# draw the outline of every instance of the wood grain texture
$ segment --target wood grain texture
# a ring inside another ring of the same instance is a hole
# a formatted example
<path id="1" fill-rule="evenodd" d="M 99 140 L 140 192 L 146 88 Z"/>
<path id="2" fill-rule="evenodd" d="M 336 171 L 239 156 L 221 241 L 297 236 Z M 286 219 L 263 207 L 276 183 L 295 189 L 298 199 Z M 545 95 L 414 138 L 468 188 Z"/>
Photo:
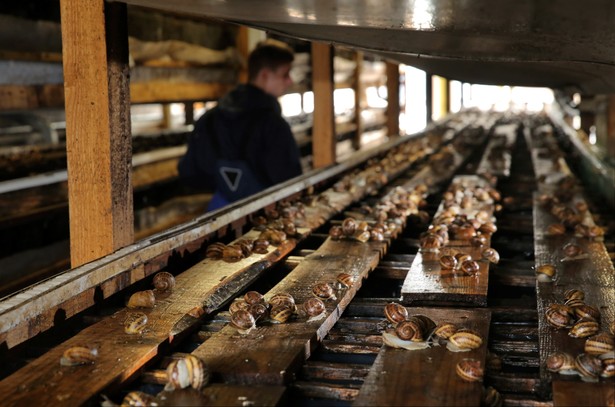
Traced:
<path id="1" fill-rule="evenodd" d="M 346 272 L 356 277 L 356 281 L 350 289 L 338 291 L 336 301 L 327 301 L 327 314 L 323 320 L 310 322 L 300 318 L 284 324 L 261 324 L 246 335 L 240 335 L 234 327 L 227 326 L 213 336 L 193 352 L 208 364 L 216 376 L 229 383 L 246 384 L 284 384 L 289 382 L 300 363 L 309 357 L 312 349 L 321 341 L 338 319 L 361 285 L 362 281 L 377 264 L 385 247 L 383 242 L 364 243 L 348 241 L 333 241 L 328 239 L 316 252 L 310 255 L 265 295 L 269 298 L 277 293 L 290 293 L 299 305 L 312 296 L 311 289 L 317 283 L 323 282 L 334 283 L 339 273 Z"/>
<path id="2" fill-rule="evenodd" d="M 490 318 L 489 311 L 481 309 L 466 310 L 462 309 L 408 308 L 409 314 L 423 314 L 438 322 L 450 322 L 479 332 L 483 338 L 483 345 L 477 349 L 467 352 L 452 353 L 442 346 L 435 346 L 427 349 L 412 351 L 391 348 L 387 346 L 382 347 L 354 403 L 356 405 L 401 406 L 476 406 L 480 404 L 482 383 L 478 382 L 466 382 L 459 378 L 455 371 L 456 363 L 465 358 L 473 358 L 481 361 L 482 366 L 485 366 Z"/>
<path id="3" fill-rule="evenodd" d="M 386 84 L 387 88 L 387 135 L 391 137 L 398 137 L 400 132 L 399 123 L 400 108 L 399 97 L 400 80 L 399 65 L 393 62 L 386 62 L 386 74 L 387 80 Z"/>
<path id="4" fill-rule="evenodd" d="M 157 397 L 164 400 L 158 405 L 163 406 L 216 406 L 227 407 L 235 406 L 239 407 L 252 406 L 275 406 L 284 404 L 286 395 L 286 388 L 282 386 L 244 386 L 213 383 L 203 388 L 200 392 L 191 388 L 167 392 L 163 392 Z"/>
<path id="5" fill-rule="evenodd" d="M 336 145 L 334 123 L 333 90 L 334 92 L 332 53 L 331 45 L 323 43 L 314 42 L 312 45 L 312 83 L 314 95 L 314 115 L 312 133 L 312 146 L 313 164 L 314 168 L 324 167 L 332 164 L 336 162 L 335 144 Z"/>

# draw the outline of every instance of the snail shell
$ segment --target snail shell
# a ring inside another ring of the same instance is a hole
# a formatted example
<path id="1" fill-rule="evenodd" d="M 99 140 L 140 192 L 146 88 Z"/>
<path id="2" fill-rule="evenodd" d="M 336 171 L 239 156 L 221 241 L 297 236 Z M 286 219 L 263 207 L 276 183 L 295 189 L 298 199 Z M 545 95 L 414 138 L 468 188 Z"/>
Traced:
<path id="1" fill-rule="evenodd" d="M 286 305 L 280 305 L 278 306 L 274 306 L 270 311 L 270 318 L 273 322 L 278 323 L 285 323 L 291 316 L 295 311 Z"/>
<path id="2" fill-rule="evenodd" d="M 564 299 L 568 301 L 569 300 L 577 299 L 580 300 L 584 300 L 585 296 L 584 292 L 582 290 L 576 289 L 570 289 L 564 292 Z"/>
<path id="3" fill-rule="evenodd" d="M 336 226 L 332 226 L 329 231 L 329 235 L 333 240 L 337 240 L 343 237 L 344 235 L 343 230 L 342 232 L 342 227 L 338 225 L 334 225 Z"/>
<path id="4" fill-rule="evenodd" d="M 318 298 L 314 297 L 310 297 L 303 305 L 303 309 L 308 317 L 313 318 L 322 315 L 326 310 L 324 302 Z"/>
<path id="5" fill-rule="evenodd" d="M 462 359 L 456 366 L 456 372 L 458 376 L 462 379 L 466 381 L 472 382 L 477 381 L 481 381 L 484 373 L 483 369 L 479 360 L 473 359 Z"/>
<path id="6" fill-rule="evenodd" d="M 537 278 L 538 281 L 543 282 L 551 282 L 553 277 L 555 274 L 556 270 L 554 266 L 550 264 L 540 265 L 536 270 Z"/>
<path id="7" fill-rule="evenodd" d="M 481 405 L 488 407 L 501 407 L 503 404 L 503 400 L 501 394 L 493 387 L 489 386 L 484 390 Z"/>
<path id="8" fill-rule="evenodd" d="M 451 270 L 456 268 L 458 263 L 456 258 L 454 256 L 450 255 L 445 255 L 440 257 L 439 262 L 442 270 Z"/>
<path id="9" fill-rule="evenodd" d="M 223 251 L 226 245 L 220 242 L 215 242 L 207 247 L 206 252 L 206 257 L 210 259 L 221 259 L 223 254 Z"/>
<path id="10" fill-rule="evenodd" d="M 613 357 L 608 357 L 610 358 L 603 359 L 602 362 L 603 368 L 601 373 L 600 376 L 606 378 L 611 378 L 615 377 L 615 358 Z"/>
<path id="11" fill-rule="evenodd" d="M 573 325 L 569 332 L 569 336 L 577 338 L 585 338 L 596 334 L 599 330 L 599 323 L 592 319 L 581 318 Z"/>
<path id="12" fill-rule="evenodd" d="M 286 293 L 279 293 L 277 294 L 276 294 L 270 298 L 269 303 L 272 307 L 277 306 L 287 306 L 292 309 L 296 308 L 296 303 L 294 298 L 290 294 Z"/>
<path id="13" fill-rule="evenodd" d="M 355 277 L 347 273 L 340 273 L 336 278 L 336 280 L 341 286 L 345 288 L 349 288 L 353 285 L 355 281 Z"/>
<path id="14" fill-rule="evenodd" d="M 479 229 L 480 232 L 487 235 L 490 235 L 496 232 L 497 232 L 497 227 L 493 222 L 489 221 L 480 226 Z"/>
<path id="15" fill-rule="evenodd" d="M 139 407 L 158 406 L 156 399 L 156 397 L 147 393 L 139 391 L 131 391 L 124 397 L 120 407 L 128 406 L 129 407 Z"/>
<path id="16" fill-rule="evenodd" d="M 333 288 L 327 283 L 318 283 L 312 288 L 312 292 L 315 296 L 324 300 L 333 299 L 335 299 L 335 296 Z"/>
<path id="17" fill-rule="evenodd" d="M 485 236 L 481 235 L 478 235 L 471 238 L 470 241 L 471 246 L 476 247 L 482 247 L 486 245 L 487 243 L 487 239 Z"/>
<path id="18" fill-rule="evenodd" d="M 253 316 L 255 320 L 256 321 L 257 321 L 263 318 L 267 315 L 269 310 L 268 310 L 267 306 L 262 303 L 255 303 L 257 304 L 253 304 L 249 305 L 248 313 L 249 311 Z"/>
<path id="19" fill-rule="evenodd" d="M 140 291 L 135 293 L 131 295 L 127 304 L 127 308 L 150 308 L 154 307 L 155 301 L 155 296 L 153 290 L 146 290 Z"/>
<path id="20" fill-rule="evenodd" d="M 494 264 L 498 264 L 500 259 L 500 256 L 496 249 L 492 248 L 486 248 L 482 253 L 482 258 Z"/>
<path id="21" fill-rule="evenodd" d="M 168 389 L 181 389 L 191 387 L 198 390 L 208 383 L 210 378 L 210 374 L 209 371 L 201 359 L 191 354 L 189 354 L 181 358 L 174 360 L 168 365 L 167 370 Z"/>
<path id="22" fill-rule="evenodd" d="M 256 291 L 249 291 L 244 295 L 244 299 L 248 305 L 250 305 L 258 303 L 265 303 L 265 299 L 263 295 Z"/>
<path id="23" fill-rule="evenodd" d="M 568 306 L 574 309 L 574 308 L 579 307 L 585 305 L 584 301 L 580 299 L 571 299 L 565 301 L 564 305 Z"/>
<path id="24" fill-rule="evenodd" d="M 408 319 L 408 313 L 407 309 L 403 306 L 397 303 L 390 303 L 385 306 L 384 312 L 386 317 L 391 323 L 395 325 L 399 323 Z"/>
<path id="25" fill-rule="evenodd" d="M 480 335 L 476 332 L 469 329 L 460 329 L 448 338 L 451 343 L 460 349 L 477 349 L 482 345 L 483 341 Z"/>
<path id="26" fill-rule="evenodd" d="M 563 246 L 562 250 L 565 256 L 571 258 L 573 258 L 579 256 L 584 253 L 583 249 L 578 245 L 573 243 L 568 243 Z"/>
<path id="27" fill-rule="evenodd" d="M 574 308 L 574 313 L 578 318 L 582 318 L 594 320 L 599 322 L 601 318 L 600 311 L 596 308 L 587 304 L 583 304 Z"/>
<path id="28" fill-rule="evenodd" d="M 349 217 L 345 219 L 342 223 L 341 228 L 343 235 L 350 237 L 350 236 L 354 235 L 357 230 L 357 224 L 354 218 Z"/>
<path id="29" fill-rule="evenodd" d="M 577 355 L 575 361 L 575 365 L 576 369 L 582 377 L 597 377 L 602 371 L 602 365 L 601 360 L 594 356 L 584 353 Z"/>
<path id="30" fill-rule="evenodd" d="M 249 310 L 250 304 L 249 304 L 243 299 L 236 299 L 230 304 L 229 309 L 230 314 L 234 314 L 236 312 L 240 310 L 244 310 L 245 311 Z"/>
<path id="31" fill-rule="evenodd" d="M 602 332 L 588 338 L 585 343 L 584 349 L 586 353 L 594 355 L 599 355 L 611 352 L 613 352 L 615 345 L 613 336 L 606 332 Z"/>
<path id="32" fill-rule="evenodd" d="M 92 348 L 84 346 L 74 346 L 65 350 L 60 360 L 60 364 L 63 366 L 74 366 L 78 365 L 91 364 L 95 362 L 98 355 L 98 350 L 94 347 Z"/>
<path id="33" fill-rule="evenodd" d="M 124 324 L 124 329 L 125 333 L 130 334 L 141 334 L 147 325 L 148 319 L 147 315 L 143 313 L 131 313 L 127 315 Z"/>
<path id="34" fill-rule="evenodd" d="M 232 245 L 225 246 L 222 252 L 222 260 L 226 261 L 227 262 L 236 262 L 244 258 L 244 255 L 242 250 L 240 246 L 232 244 Z"/>
<path id="35" fill-rule="evenodd" d="M 545 316 L 548 323 L 552 326 L 556 328 L 561 328 L 568 327 L 572 324 L 573 320 L 570 312 L 570 308 L 563 305 L 557 304 L 553 304 L 549 306 L 545 312 Z"/>
<path id="36" fill-rule="evenodd" d="M 385 239 L 384 232 L 379 230 L 372 230 L 368 233 L 370 233 L 370 238 L 368 238 L 372 241 L 382 241 Z"/>
<path id="37" fill-rule="evenodd" d="M 471 255 L 461 252 L 455 254 L 455 258 L 457 259 L 458 264 L 458 268 L 459 268 L 462 262 L 467 261 L 473 260 Z"/>
<path id="38" fill-rule="evenodd" d="M 259 235 L 258 239 L 263 239 L 269 241 L 269 243 L 274 245 L 278 245 L 282 243 L 286 240 L 286 235 L 283 231 L 274 229 L 268 228 Z"/>
<path id="39" fill-rule="evenodd" d="M 432 233 L 428 233 L 420 239 L 420 247 L 425 250 L 434 250 L 440 248 L 442 245 L 442 238 L 437 235 Z"/>
<path id="40" fill-rule="evenodd" d="M 434 335 L 440 338 L 445 339 L 449 339 L 451 335 L 453 335 L 456 331 L 457 333 L 457 328 L 454 324 L 448 323 L 444 322 L 446 323 L 439 323 L 434 330 Z"/>
<path id="41" fill-rule="evenodd" d="M 566 228 L 563 224 L 559 223 L 550 224 L 547 228 L 546 234 L 549 236 L 557 236 L 562 235 L 566 233 Z"/>
<path id="42" fill-rule="evenodd" d="M 423 341 L 423 334 L 414 322 L 408 321 L 402 321 L 397 325 L 395 329 L 395 333 L 399 338 L 403 340 L 414 341 Z"/>
<path id="43" fill-rule="evenodd" d="M 575 360 L 573 356 L 568 353 L 562 352 L 557 352 L 548 356 L 546 360 L 546 367 L 549 371 L 554 372 L 567 372 L 575 370 Z"/>
<path id="44" fill-rule="evenodd" d="M 165 272 L 159 272 L 154 276 L 153 280 L 153 284 L 156 290 L 160 292 L 172 291 L 175 286 L 175 277 L 171 273 Z"/>
<path id="45" fill-rule="evenodd" d="M 233 326 L 242 334 L 247 334 L 250 330 L 254 328 L 256 324 L 254 317 L 249 311 L 245 310 L 237 310 L 235 313 L 231 314 L 230 323 Z"/>
<path id="46" fill-rule="evenodd" d="M 242 252 L 242 256 L 244 257 L 248 257 L 252 254 L 254 241 L 249 239 L 241 239 L 233 244 L 232 246 L 239 247 Z"/>
<path id="47" fill-rule="evenodd" d="M 292 236 L 296 235 L 297 231 L 296 226 L 292 221 L 284 221 L 283 223 L 284 227 L 283 229 L 284 233 L 288 236 Z"/>
<path id="48" fill-rule="evenodd" d="M 464 273 L 468 275 L 472 275 L 476 274 L 480 270 L 480 266 L 479 265 L 476 261 L 472 260 L 464 260 L 460 265 L 460 270 Z"/>
<path id="49" fill-rule="evenodd" d="M 259 238 L 254 241 L 253 246 L 253 252 L 256 253 L 261 254 L 265 254 L 268 252 L 268 248 L 270 244 L 268 240 L 261 238 Z"/>
<path id="50" fill-rule="evenodd" d="M 462 225 L 455 230 L 455 238 L 461 240 L 469 240 L 473 237 L 476 236 L 476 231 L 472 225 Z"/>

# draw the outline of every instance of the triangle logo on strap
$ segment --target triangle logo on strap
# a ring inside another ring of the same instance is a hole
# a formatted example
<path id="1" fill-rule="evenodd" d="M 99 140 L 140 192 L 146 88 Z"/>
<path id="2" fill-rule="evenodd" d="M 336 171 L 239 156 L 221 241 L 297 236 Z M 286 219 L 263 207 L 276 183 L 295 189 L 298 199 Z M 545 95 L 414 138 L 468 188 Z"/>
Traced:
<path id="1" fill-rule="evenodd" d="M 224 181 L 232 192 L 234 192 L 238 189 L 240 180 L 242 175 L 241 169 L 229 167 L 220 167 L 220 173 Z"/>

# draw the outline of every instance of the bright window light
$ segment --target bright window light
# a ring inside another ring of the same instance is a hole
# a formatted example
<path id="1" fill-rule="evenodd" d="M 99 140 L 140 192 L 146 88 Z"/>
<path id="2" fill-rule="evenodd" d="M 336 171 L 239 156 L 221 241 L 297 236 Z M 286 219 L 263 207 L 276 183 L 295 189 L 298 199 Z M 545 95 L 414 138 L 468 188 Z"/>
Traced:
<path id="1" fill-rule="evenodd" d="M 405 97 L 406 101 L 405 110 L 401 121 L 400 126 L 405 133 L 410 134 L 415 133 L 424 129 L 427 123 L 426 114 L 426 76 L 425 71 L 409 66 L 402 66 L 405 72 Z"/>
<path id="2" fill-rule="evenodd" d="M 280 97 L 279 101 L 282 108 L 282 112 L 283 116 L 288 117 L 298 116 L 302 113 L 301 98 L 301 94 L 297 93 L 293 93 L 291 94 L 287 94 Z"/>
<path id="3" fill-rule="evenodd" d="M 313 92 L 309 91 L 311 92 L 305 92 L 303 95 L 303 109 L 306 114 L 308 114 L 313 113 L 314 109 L 314 96 Z"/>
<path id="4" fill-rule="evenodd" d="M 354 108 L 355 99 L 354 94 L 354 90 L 350 88 L 346 88 L 342 89 L 336 89 L 334 92 L 334 106 L 335 114 L 337 115 L 352 111 Z"/>

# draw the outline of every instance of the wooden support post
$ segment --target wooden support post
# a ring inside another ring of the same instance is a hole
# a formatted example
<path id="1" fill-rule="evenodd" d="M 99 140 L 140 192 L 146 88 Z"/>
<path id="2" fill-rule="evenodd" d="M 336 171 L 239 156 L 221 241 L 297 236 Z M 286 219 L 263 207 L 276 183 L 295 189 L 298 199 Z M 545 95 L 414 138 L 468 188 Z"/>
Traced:
<path id="1" fill-rule="evenodd" d="M 60 0 L 65 99 L 71 251 L 71 266 L 75 267 L 110 253 L 131 243 L 134 235 L 133 220 L 133 200 L 131 180 L 131 148 L 129 80 L 126 5 L 121 3 L 106 3 L 102 0 L 95 0 L 84 2 L 76 0 Z M 106 26 L 114 29 L 106 31 Z"/>
<path id="2" fill-rule="evenodd" d="M 433 75 L 428 73 L 426 75 L 426 123 L 428 124 L 432 122 L 433 118 L 433 86 L 432 81 Z"/>
<path id="3" fill-rule="evenodd" d="M 191 102 L 185 102 L 184 105 L 184 115 L 185 119 L 184 120 L 184 124 L 189 125 L 194 124 L 195 120 L 194 119 L 194 102 L 190 101 Z"/>
<path id="4" fill-rule="evenodd" d="M 399 116 L 400 112 L 399 95 L 399 88 L 400 84 L 399 79 L 399 65 L 391 62 L 386 62 L 387 72 L 387 97 L 388 101 L 387 114 L 387 121 L 388 135 L 391 137 L 395 137 L 399 136 Z"/>
<path id="5" fill-rule="evenodd" d="M 355 110 L 355 115 L 354 120 L 356 128 L 355 135 L 353 141 L 353 148 L 358 151 L 361 147 L 361 141 L 363 130 L 363 124 L 361 118 L 362 108 L 362 104 L 364 89 L 361 79 L 362 66 L 363 60 L 363 52 L 357 51 L 355 54 L 355 58 L 356 66 L 354 76 L 354 88 Z"/>
<path id="6" fill-rule="evenodd" d="M 312 65 L 314 105 L 312 137 L 313 167 L 316 168 L 324 167 L 335 163 L 336 159 L 336 142 L 334 120 L 334 112 L 333 95 L 334 89 L 332 55 L 332 50 L 330 44 L 314 42 L 312 45 Z"/>
<path id="7" fill-rule="evenodd" d="M 615 95 L 611 94 L 608 99 L 607 117 L 608 127 L 608 132 L 606 138 L 605 137 L 607 154 L 611 159 L 615 158 Z"/>
<path id="8" fill-rule="evenodd" d="M 162 105 L 162 121 L 160 125 L 161 129 L 167 129 L 171 127 L 172 123 L 172 117 L 171 104 L 169 103 L 165 103 L 163 104 Z"/>
<path id="9" fill-rule="evenodd" d="M 239 76 L 238 78 L 240 83 L 247 83 L 248 79 L 247 60 L 250 52 L 249 47 L 249 29 L 245 26 L 240 26 L 237 35 L 236 42 L 236 46 L 239 53 L 244 59 L 246 63 L 239 72 Z"/>

